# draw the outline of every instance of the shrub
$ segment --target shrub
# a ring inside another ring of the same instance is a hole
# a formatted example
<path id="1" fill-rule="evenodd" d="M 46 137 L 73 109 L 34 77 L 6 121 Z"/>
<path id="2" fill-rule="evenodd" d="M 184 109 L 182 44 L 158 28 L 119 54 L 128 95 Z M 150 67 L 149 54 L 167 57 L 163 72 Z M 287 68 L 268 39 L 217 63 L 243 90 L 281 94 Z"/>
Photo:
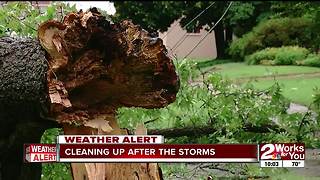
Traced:
<path id="1" fill-rule="evenodd" d="M 261 64 L 280 65 L 286 65 L 297 64 L 298 61 L 302 61 L 303 60 L 307 57 L 310 52 L 305 48 L 300 47 L 296 46 L 283 46 L 285 47 L 275 48 L 267 48 L 260 51 L 258 51 L 250 55 L 245 57 L 245 61 L 250 65 L 255 64 Z"/>
<path id="2" fill-rule="evenodd" d="M 18 1 L 16 2 L 9 2 L 1 6 L 0 11 L 0 36 L 13 35 L 15 34 L 19 36 L 27 36 L 36 37 L 38 25 L 43 22 L 49 20 L 56 20 L 60 21 L 62 19 L 62 15 L 64 15 L 70 12 L 76 12 L 76 5 L 71 6 L 69 3 L 57 2 L 52 3 L 47 7 L 40 11 L 37 7 L 32 6 L 31 1 Z M 41 11 L 44 11 L 42 14 Z"/>
<path id="3" fill-rule="evenodd" d="M 229 49 L 229 53 L 234 59 L 238 59 L 243 60 L 245 56 L 253 53 L 258 50 L 264 49 L 268 47 L 276 47 L 297 45 L 303 47 L 310 48 L 314 47 L 314 43 L 313 39 L 311 35 L 312 31 L 310 29 L 313 23 L 311 19 L 305 18 L 280 18 L 278 19 L 272 19 L 264 21 L 259 24 L 250 32 L 246 34 L 242 37 L 232 42 Z"/>
<path id="4" fill-rule="evenodd" d="M 302 61 L 300 65 L 309 66 L 320 67 L 320 56 L 318 55 L 312 54 L 310 55 L 306 58 L 306 59 Z"/>

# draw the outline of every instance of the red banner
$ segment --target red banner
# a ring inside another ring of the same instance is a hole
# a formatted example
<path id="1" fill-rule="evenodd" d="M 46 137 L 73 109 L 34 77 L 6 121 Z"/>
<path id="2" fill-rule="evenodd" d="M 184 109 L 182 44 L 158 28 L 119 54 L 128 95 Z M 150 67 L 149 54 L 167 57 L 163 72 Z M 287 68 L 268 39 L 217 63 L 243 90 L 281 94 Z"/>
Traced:
<path id="1" fill-rule="evenodd" d="M 252 144 L 159 144 L 163 138 L 154 136 L 152 143 L 145 144 L 137 143 L 139 141 L 152 140 L 141 136 L 122 136 L 117 138 L 117 144 L 107 144 L 108 136 L 99 136 L 100 140 L 94 136 L 86 137 L 88 136 L 74 136 L 63 136 L 60 142 L 64 144 L 25 144 L 24 151 L 25 162 L 260 162 L 261 167 L 304 167 L 305 151 L 305 147 L 303 143 L 285 143 L 263 144 L 258 145 Z M 97 141 L 104 140 L 104 144 L 98 144 L 90 143 L 90 141 Z"/>
<path id="2" fill-rule="evenodd" d="M 59 144 L 59 156 L 60 162 L 258 162 L 257 153 L 257 145 L 250 144 L 246 145 L 229 144 L 225 145 L 215 144 L 171 144 Z"/>

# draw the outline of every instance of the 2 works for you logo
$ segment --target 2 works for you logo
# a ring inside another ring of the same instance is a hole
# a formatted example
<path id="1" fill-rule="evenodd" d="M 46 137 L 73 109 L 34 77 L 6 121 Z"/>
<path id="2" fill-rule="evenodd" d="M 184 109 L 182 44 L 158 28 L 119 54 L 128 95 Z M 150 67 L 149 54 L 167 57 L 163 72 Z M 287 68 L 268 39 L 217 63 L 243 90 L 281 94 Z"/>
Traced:
<path id="1" fill-rule="evenodd" d="M 301 143 L 276 143 L 272 144 L 260 144 L 259 149 L 260 157 L 258 157 L 262 160 L 304 160 L 305 158 L 305 145 Z"/>

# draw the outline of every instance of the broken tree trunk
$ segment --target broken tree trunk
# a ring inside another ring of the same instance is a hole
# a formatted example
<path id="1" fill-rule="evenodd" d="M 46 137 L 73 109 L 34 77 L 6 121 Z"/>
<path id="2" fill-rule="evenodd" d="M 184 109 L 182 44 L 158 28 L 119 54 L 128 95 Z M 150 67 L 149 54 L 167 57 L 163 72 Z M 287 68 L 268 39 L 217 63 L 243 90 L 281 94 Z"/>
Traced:
<path id="1" fill-rule="evenodd" d="M 179 86 L 179 82 L 172 61 L 168 58 L 166 50 L 161 40 L 157 38 L 151 38 L 150 34 L 138 26 L 127 20 L 117 24 L 112 24 L 95 9 L 86 12 L 72 13 L 67 15 L 62 23 L 54 21 L 49 21 L 39 26 L 38 35 L 41 45 L 48 51 L 49 64 L 51 68 L 48 72 L 49 94 L 52 105 L 50 115 L 64 125 L 65 134 L 124 134 L 119 127 L 115 118 L 116 109 L 123 106 L 132 107 L 159 108 L 167 105 L 175 100 Z M 112 163 L 100 164 L 92 163 L 76 164 L 72 163 L 73 178 L 78 179 L 85 177 L 92 179 L 160 179 L 161 175 L 157 164 L 151 163 Z"/>
<path id="2" fill-rule="evenodd" d="M 179 82 L 173 63 L 167 55 L 166 49 L 160 38 L 152 38 L 149 33 L 138 26 L 127 20 L 114 24 L 105 19 L 96 9 L 92 8 L 87 12 L 70 13 L 64 19 L 62 23 L 55 21 L 48 21 L 40 25 L 38 31 L 38 41 L 29 39 L 0 38 L 0 93 L 1 153 L 0 176 L 4 179 L 40 179 L 41 169 L 40 164 L 22 164 L 22 143 L 39 142 L 41 135 L 45 129 L 58 126 L 52 120 L 57 122 L 64 127 L 65 134 L 126 134 L 119 127 L 115 118 L 116 109 L 123 106 L 130 107 L 159 108 L 163 107 L 174 101 L 179 87 Z M 161 175 L 157 164 L 147 163 L 109 163 L 104 165 L 90 164 L 72 164 L 73 175 L 76 180 L 81 169 L 85 171 L 83 174 L 92 179 L 129 179 L 133 177 L 141 179 L 160 179 Z"/>

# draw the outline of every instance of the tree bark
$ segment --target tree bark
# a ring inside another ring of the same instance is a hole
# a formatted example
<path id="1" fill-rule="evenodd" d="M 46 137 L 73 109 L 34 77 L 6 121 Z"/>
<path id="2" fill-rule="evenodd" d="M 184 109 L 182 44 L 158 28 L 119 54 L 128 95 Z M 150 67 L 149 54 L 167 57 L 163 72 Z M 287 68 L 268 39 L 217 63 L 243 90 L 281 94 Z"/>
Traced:
<path id="1" fill-rule="evenodd" d="M 223 25 L 224 24 L 220 23 L 214 28 L 215 39 L 216 43 L 216 49 L 217 55 L 216 59 L 221 59 L 225 58 L 225 38 Z"/>
<path id="2" fill-rule="evenodd" d="M 232 26 L 228 25 L 226 27 L 226 41 L 227 45 L 229 43 L 231 43 L 233 36 L 233 30 Z"/>
<path id="3" fill-rule="evenodd" d="M 233 30 L 232 26 L 228 25 L 227 24 L 225 30 L 226 34 L 225 32 L 226 36 L 225 49 L 226 50 L 227 50 L 231 43 L 233 38 Z M 225 53 L 225 57 L 228 58 L 231 56 L 227 53 Z"/>
<path id="4" fill-rule="evenodd" d="M 0 38 L 0 179 L 40 179 L 41 175 L 41 164 L 23 164 L 23 144 L 39 142 L 42 135 L 46 129 L 59 126 L 56 122 L 47 121 L 41 118 L 41 114 L 44 115 L 48 112 L 47 105 L 46 81 L 47 65 L 45 57 L 45 52 L 40 45 L 38 41 L 31 39 L 17 39 L 8 37 Z"/>

